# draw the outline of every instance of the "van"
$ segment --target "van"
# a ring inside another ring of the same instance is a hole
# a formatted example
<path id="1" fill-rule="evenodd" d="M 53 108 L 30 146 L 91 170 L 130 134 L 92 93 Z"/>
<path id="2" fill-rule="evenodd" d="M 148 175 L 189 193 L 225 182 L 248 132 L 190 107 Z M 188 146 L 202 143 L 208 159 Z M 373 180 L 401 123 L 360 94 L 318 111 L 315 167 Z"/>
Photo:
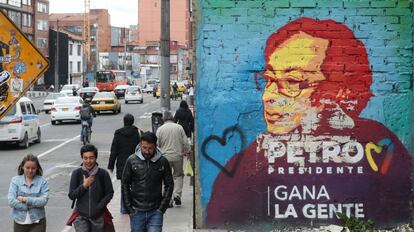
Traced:
<path id="1" fill-rule="evenodd" d="M 0 121 L 0 143 L 12 143 L 17 144 L 21 147 L 28 148 L 30 143 L 41 143 L 41 132 L 39 122 L 39 118 L 38 113 L 40 112 L 36 110 L 33 103 L 30 99 L 26 97 L 22 97 L 6 114 Z"/>

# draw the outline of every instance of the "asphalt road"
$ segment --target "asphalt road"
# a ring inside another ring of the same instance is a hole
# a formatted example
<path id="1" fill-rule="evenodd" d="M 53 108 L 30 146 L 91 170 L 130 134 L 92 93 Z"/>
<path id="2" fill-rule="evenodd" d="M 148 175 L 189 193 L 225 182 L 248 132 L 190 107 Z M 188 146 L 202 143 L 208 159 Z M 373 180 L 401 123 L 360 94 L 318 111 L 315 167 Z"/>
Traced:
<path id="1" fill-rule="evenodd" d="M 42 136 L 42 142 L 39 144 L 33 144 L 27 149 L 22 149 L 15 146 L 7 145 L 0 145 L 0 225 L 2 225 L 1 231 L 12 231 L 12 220 L 9 215 L 10 209 L 7 202 L 7 194 L 11 178 L 17 174 L 17 168 L 22 159 L 26 154 L 31 153 L 39 157 L 41 165 L 44 171 L 44 175 L 49 182 L 50 194 L 49 202 L 46 207 L 47 217 L 47 231 L 60 232 L 72 230 L 64 225 L 72 212 L 70 199 L 67 197 L 71 172 L 81 164 L 81 160 L 79 152 L 82 145 L 80 141 L 80 124 L 74 123 L 65 123 L 51 126 L 50 121 L 50 114 L 46 114 L 42 112 L 40 115 L 40 121 Z M 127 113 L 133 114 L 135 118 L 135 125 L 144 131 L 151 130 L 151 113 L 155 111 L 160 111 L 160 101 L 148 94 L 144 94 L 144 104 L 125 104 L 122 99 L 122 113 L 115 115 L 108 112 L 97 116 L 94 120 L 92 129 L 93 130 L 91 143 L 98 147 L 98 162 L 100 166 L 106 168 L 108 163 L 110 147 L 114 131 L 123 126 L 122 117 Z M 35 104 L 36 109 L 41 109 L 43 98 L 33 99 Z M 171 110 L 173 114 L 178 107 L 180 101 L 171 101 Z M 115 189 L 119 184 L 113 173 L 112 177 Z"/>

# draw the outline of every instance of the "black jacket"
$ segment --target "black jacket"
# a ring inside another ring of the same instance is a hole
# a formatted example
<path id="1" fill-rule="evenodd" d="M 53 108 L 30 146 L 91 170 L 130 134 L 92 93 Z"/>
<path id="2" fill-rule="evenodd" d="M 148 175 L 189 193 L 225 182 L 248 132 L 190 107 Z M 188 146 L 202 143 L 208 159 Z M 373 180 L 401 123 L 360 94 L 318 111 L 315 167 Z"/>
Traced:
<path id="1" fill-rule="evenodd" d="M 140 135 L 137 127 L 133 126 L 126 126 L 115 131 L 114 136 L 111 147 L 111 151 L 109 159 L 108 168 L 109 170 L 113 170 L 116 161 L 116 173 L 117 179 L 121 179 L 124 166 L 127 159 L 130 155 L 135 153 L 135 150 L 140 140 Z"/>
<path id="2" fill-rule="evenodd" d="M 76 211 L 82 216 L 94 219 L 101 216 L 107 205 L 113 197 L 114 192 L 111 180 L 109 174 L 106 170 L 99 168 L 94 181 L 89 188 L 85 189 L 83 185 L 83 179 L 86 172 L 81 168 L 73 170 L 70 182 L 70 187 L 68 195 L 71 200 L 76 200 Z"/>
<path id="3" fill-rule="evenodd" d="M 191 132 L 194 132 L 194 119 L 192 113 L 189 109 L 179 108 L 176 112 L 174 117 L 174 121 L 182 126 L 185 132 L 187 137 L 190 138 L 191 136 Z"/>
<path id="4" fill-rule="evenodd" d="M 137 211 L 149 211 L 157 209 L 164 213 L 168 207 L 172 196 L 174 185 L 171 169 L 168 160 L 162 156 L 160 151 L 157 149 L 153 158 L 149 160 L 145 160 L 141 153 L 139 145 L 137 148 L 136 154 L 131 155 L 126 162 L 122 178 L 122 195 L 123 193 L 125 207 L 128 213 L 133 213 Z M 164 183 L 164 193 L 162 189 Z"/>

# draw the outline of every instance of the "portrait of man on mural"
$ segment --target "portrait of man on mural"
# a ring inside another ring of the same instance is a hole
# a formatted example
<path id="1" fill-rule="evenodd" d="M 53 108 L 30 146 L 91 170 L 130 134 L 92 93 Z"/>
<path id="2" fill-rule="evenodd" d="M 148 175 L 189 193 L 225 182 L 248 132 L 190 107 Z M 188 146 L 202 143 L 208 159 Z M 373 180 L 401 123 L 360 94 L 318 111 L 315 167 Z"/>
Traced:
<path id="1" fill-rule="evenodd" d="M 225 164 L 224 168 L 231 169 L 237 163 L 233 173 L 221 171 L 216 178 L 206 212 L 205 222 L 208 227 L 244 228 L 253 227 L 273 228 L 284 224 L 311 226 L 326 224 L 339 224 L 336 213 L 340 212 L 366 220 L 371 219 L 379 227 L 411 222 L 411 190 L 412 162 L 408 151 L 394 133 L 379 122 L 360 117 L 360 113 L 366 106 L 373 94 L 370 89 L 373 81 L 372 74 L 365 46 L 346 25 L 332 20 L 317 20 L 309 18 L 300 18 L 286 24 L 268 37 L 264 51 L 265 69 L 255 75 L 258 90 L 262 91 L 263 117 L 267 131 L 257 136 L 256 140 L 242 151 L 234 156 Z"/>

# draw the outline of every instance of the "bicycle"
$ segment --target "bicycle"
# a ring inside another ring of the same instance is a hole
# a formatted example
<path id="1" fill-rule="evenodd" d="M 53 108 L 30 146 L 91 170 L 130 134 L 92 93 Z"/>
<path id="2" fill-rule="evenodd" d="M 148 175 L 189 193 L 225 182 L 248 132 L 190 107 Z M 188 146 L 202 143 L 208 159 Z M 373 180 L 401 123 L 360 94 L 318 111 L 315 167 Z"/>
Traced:
<path id="1" fill-rule="evenodd" d="M 87 120 L 82 120 L 82 133 L 83 137 L 82 139 L 83 145 L 89 144 L 91 139 L 91 130 L 90 128 Z"/>

